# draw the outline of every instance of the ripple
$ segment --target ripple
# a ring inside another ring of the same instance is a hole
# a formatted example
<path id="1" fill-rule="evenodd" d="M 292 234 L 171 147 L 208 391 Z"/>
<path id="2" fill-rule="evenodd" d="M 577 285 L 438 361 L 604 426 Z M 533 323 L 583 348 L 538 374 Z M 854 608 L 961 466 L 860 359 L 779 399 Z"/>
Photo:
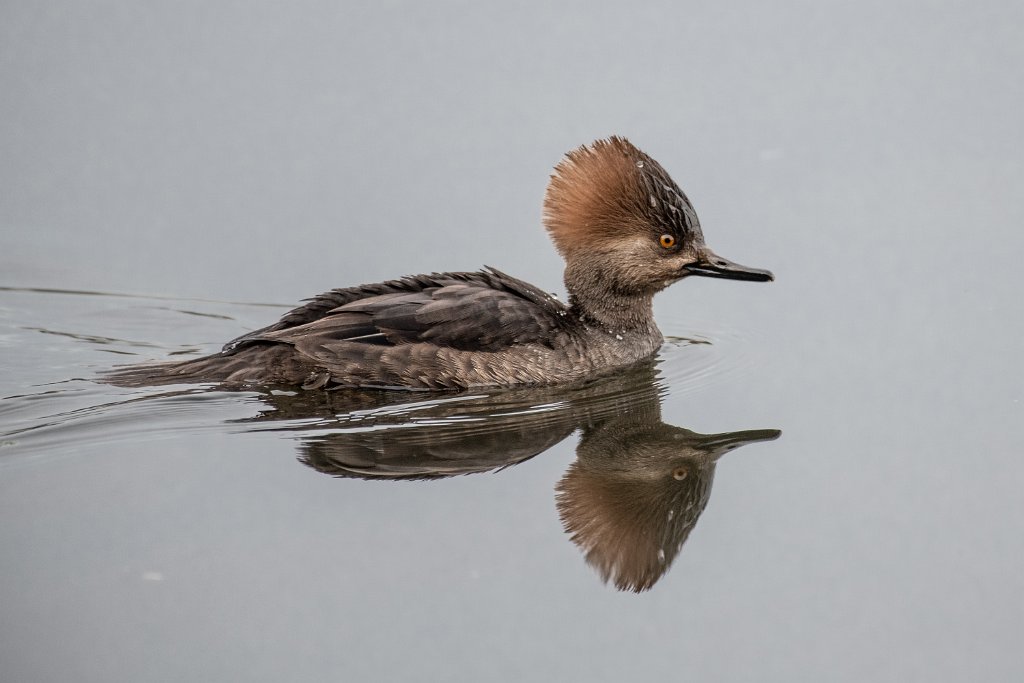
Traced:
<path id="1" fill-rule="evenodd" d="M 203 431 L 270 433 L 301 441 L 345 433 L 385 432 L 407 444 L 455 442 L 473 438 L 501 437 L 523 430 L 574 430 L 582 415 L 595 420 L 622 413 L 666 391 L 651 362 L 624 371 L 571 386 L 505 389 L 425 396 L 421 393 L 346 390 L 334 392 L 230 392 L 207 386 L 168 387 L 112 393 L 108 387 L 83 380 L 71 380 L 34 392 L 0 398 L 0 465 L 12 465 L 9 455 L 18 455 L 17 463 L 72 455 L 87 447 L 127 441 L 141 444 Z"/>
<path id="2" fill-rule="evenodd" d="M 9 396 L 0 400 L 0 417 L 4 418 L 0 437 L 0 456 L 11 454 L 42 456 L 57 456 L 74 453 L 83 447 L 127 440 L 142 443 L 196 431 L 218 430 L 241 413 L 252 414 L 258 395 L 211 390 L 203 387 L 191 387 L 179 391 L 141 392 L 124 395 L 113 395 L 106 389 L 86 380 L 74 380 L 61 389 Z"/>
<path id="3" fill-rule="evenodd" d="M 105 336 L 65 331 L 55 330 L 42 327 L 24 327 L 23 329 L 49 335 L 60 336 L 100 346 L 117 345 L 126 345 L 134 347 L 147 348 L 160 348 L 160 346 L 154 343 L 142 341 L 136 341 Z"/>
<path id="4" fill-rule="evenodd" d="M 618 373 L 567 386 L 520 388 L 492 388 L 459 393 L 436 393 L 426 397 L 421 393 L 355 390 L 343 390 L 328 392 L 293 392 L 264 395 L 261 399 L 267 409 L 254 416 L 235 421 L 253 431 L 291 432 L 308 436 L 330 433 L 394 430 L 415 430 L 425 439 L 433 439 L 448 433 L 471 430 L 480 436 L 507 431 L 512 424 L 525 420 L 540 428 L 564 422 L 584 410 L 593 416 L 615 414 L 635 403 L 663 393 L 664 388 L 655 378 L 654 363 L 648 362 Z"/>
<path id="5" fill-rule="evenodd" d="M 243 302 L 217 299 L 197 298 L 186 298 L 174 296 L 85 290 L 54 288 L 28 287 L 0 286 L 0 292 L 20 293 L 50 295 L 110 298 L 122 298 L 126 299 L 223 304 L 236 306 L 253 307 L 288 308 L 289 304 L 284 304 L 257 302 Z M 203 315 L 192 311 L 176 309 L 167 309 L 188 314 Z"/>
<path id="6" fill-rule="evenodd" d="M 726 379 L 733 380 L 748 373 L 755 357 L 748 351 L 757 338 L 748 330 L 740 331 L 689 319 L 685 325 L 670 319 L 665 324 L 666 328 L 673 330 L 676 334 L 666 335 L 666 340 L 658 354 L 658 366 L 664 380 L 673 395 L 694 393 Z"/>

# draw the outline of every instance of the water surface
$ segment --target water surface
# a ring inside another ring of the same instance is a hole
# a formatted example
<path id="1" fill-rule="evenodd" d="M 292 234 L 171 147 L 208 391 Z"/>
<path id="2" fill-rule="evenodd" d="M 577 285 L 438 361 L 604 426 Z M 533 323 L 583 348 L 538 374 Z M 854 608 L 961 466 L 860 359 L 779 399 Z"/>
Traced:
<path id="1" fill-rule="evenodd" d="M 1023 283 L 1024 165 L 1019 122 L 1024 17 L 1015 3 L 922 9 L 911 4 L 692 6 L 468 7 L 272 5 L 9 5 L 0 19 L 0 445 L 0 672 L 4 681 L 258 680 L 631 680 L 639 678 L 794 681 L 1018 680 L 1024 673 L 1024 524 Z M 669 340 L 651 366 L 557 391 L 413 395 L 231 392 L 200 386 L 119 389 L 95 381 L 114 364 L 207 353 L 322 290 L 426 271 L 474 269 L 486 264 L 559 292 L 561 264 L 539 225 L 546 176 L 564 150 L 610 133 L 624 134 L 665 165 L 694 202 L 710 246 L 726 257 L 775 271 L 774 284 L 684 281 L 656 298 L 656 315 Z"/>

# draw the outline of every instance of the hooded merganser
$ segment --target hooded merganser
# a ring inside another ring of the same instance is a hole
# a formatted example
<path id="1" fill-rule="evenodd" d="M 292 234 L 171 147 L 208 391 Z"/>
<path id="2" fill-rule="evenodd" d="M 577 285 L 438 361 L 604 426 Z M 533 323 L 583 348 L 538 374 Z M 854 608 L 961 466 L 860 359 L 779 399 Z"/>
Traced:
<path id="1" fill-rule="evenodd" d="M 568 305 L 534 286 L 489 267 L 479 272 L 434 273 L 325 292 L 283 316 L 279 322 L 228 342 L 219 353 L 193 360 L 130 367 L 112 371 L 107 380 L 124 385 L 212 382 L 235 386 L 299 384 L 306 389 L 349 387 L 409 389 L 463 389 L 476 386 L 541 385 L 569 382 L 648 358 L 658 350 L 664 339 L 653 318 L 652 299 L 657 292 L 690 275 L 756 281 L 774 280 L 770 271 L 745 267 L 715 255 L 705 244 L 699 220 L 690 201 L 661 165 L 624 138 L 613 136 L 569 152 L 554 170 L 544 199 L 544 224 L 566 264 L 564 280 L 569 296 Z"/>

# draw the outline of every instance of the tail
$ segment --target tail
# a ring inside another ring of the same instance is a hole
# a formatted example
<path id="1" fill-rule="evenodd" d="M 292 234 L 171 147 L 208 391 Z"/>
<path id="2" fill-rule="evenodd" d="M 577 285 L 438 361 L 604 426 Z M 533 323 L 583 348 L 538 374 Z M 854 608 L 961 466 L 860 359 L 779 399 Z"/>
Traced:
<path id="1" fill-rule="evenodd" d="M 124 387 L 135 387 L 195 383 L 224 382 L 231 373 L 228 362 L 232 358 L 215 355 L 183 361 L 144 363 L 135 365 L 118 367 L 101 373 L 101 381 L 112 385 Z"/>
<path id="2" fill-rule="evenodd" d="M 313 367 L 301 360 L 290 346 L 279 344 L 255 344 L 243 348 L 183 361 L 146 363 L 115 368 L 102 374 L 101 381 L 117 386 L 133 387 L 196 383 L 214 383 L 230 386 L 244 386 L 278 384 L 303 384 Z"/>

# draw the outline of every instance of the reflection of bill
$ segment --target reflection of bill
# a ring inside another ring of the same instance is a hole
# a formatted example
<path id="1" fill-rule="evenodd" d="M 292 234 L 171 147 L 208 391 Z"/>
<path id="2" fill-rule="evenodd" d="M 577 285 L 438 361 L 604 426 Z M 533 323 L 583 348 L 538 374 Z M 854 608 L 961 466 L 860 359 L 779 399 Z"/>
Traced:
<path id="1" fill-rule="evenodd" d="M 262 421 L 318 417 L 287 429 L 315 429 L 317 434 L 303 438 L 301 461 L 319 471 L 339 477 L 370 479 L 430 479 L 503 469 L 542 453 L 578 429 L 581 434 L 576 457 L 557 486 L 557 506 L 565 529 L 603 579 L 624 590 L 642 591 L 651 587 L 667 571 L 708 502 L 716 461 L 728 451 L 744 444 L 778 438 L 778 430 L 758 430 L 706 435 L 662 423 L 655 364 L 647 361 L 624 372 L 573 387 L 505 390 L 417 398 L 414 404 L 393 393 L 304 392 L 293 396 L 267 396 L 274 409 L 256 418 Z"/>

